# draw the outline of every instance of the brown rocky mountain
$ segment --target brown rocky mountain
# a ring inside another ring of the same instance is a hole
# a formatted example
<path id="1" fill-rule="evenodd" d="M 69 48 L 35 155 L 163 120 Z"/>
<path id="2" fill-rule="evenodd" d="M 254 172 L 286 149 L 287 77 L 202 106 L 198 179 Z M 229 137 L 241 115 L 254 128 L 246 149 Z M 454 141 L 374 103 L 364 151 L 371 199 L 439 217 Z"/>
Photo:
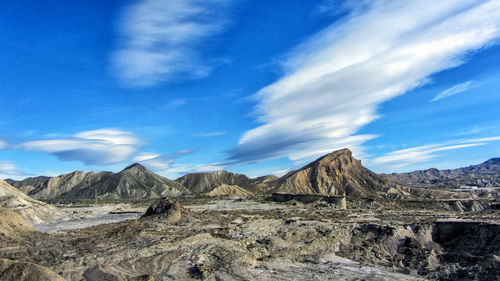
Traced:
<path id="1" fill-rule="evenodd" d="M 385 178 L 362 166 L 361 161 L 354 159 L 349 149 L 342 149 L 326 155 L 298 170 L 290 172 L 281 178 L 271 192 L 302 194 L 339 195 L 345 194 L 348 196 L 371 196 L 380 195 L 384 196 L 392 194 L 402 194 L 404 193 L 396 184 Z"/>
<path id="2" fill-rule="evenodd" d="M 223 184 L 207 192 L 203 193 L 202 194 L 202 195 L 211 197 L 222 196 L 232 196 L 246 198 L 244 197 L 249 197 L 253 196 L 253 194 L 247 190 L 236 185 L 231 185 Z"/>
<path id="3" fill-rule="evenodd" d="M 204 193 L 210 191 L 223 184 L 228 185 L 235 185 L 244 188 L 248 187 L 252 185 L 252 180 L 245 175 L 241 174 L 237 174 L 225 171 L 216 171 L 218 172 L 200 173 L 191 173 L 181 177 L 176 180 L 176 181 L 184 186 L 188 189 L 195 194 L 199 194 Z"/>
<path id="4" fill-rule="evenodd" d="M 425 170 L 414 171 L 409 173 L 396 173 L 382 175 L 385 177 L 395 182 L 409 186 L 422 187 L 447 188 L 457 188 L 461 186 L 468 186 L 487 187 L 500 186 L 500 158 L 493 158 L 478 165 L 474 165 L 467 167 L 455 169 L 440 170 L 433 168 Z"/>
<path id="5" fill-rule="evenodd" d="M 100 199 L 152 198 L 156 198 L 166 196 L 177 196 L 191 193 L 184 186 L 172 180 L 157 175 L 141 165 L 136 163 L 126 168 L 118 173 L 106 172 L 95 173 L 91 172 L 87 173 L 79 171 L 47 179 L 46 177 L 31 178 L 21 181 L 17 181 L 9 180 L 13 185 L 22 190 L 29 190 L 27 194 L 37 199 L 49 200 L 66 199 L 94 199 L 96 196 Z"/>
<path id="6" fill-rule="evenodd" d="M 263 176 L 251 179 L 245 175 L 223 171 L 216 171 L 218 172 L 198 173 L 193 173 L 187 174 L 175 180 L 187 188 L 193 193 L 198 194 L 207 193 L 222 185 L 225 186 L 236 186 L 245 190 L 250 193 L 257 194 L 262 194 L 267 193 L 278 179 L 278 177 L 271 175 Z M 221 189 L 227 190 L 227 187 Z"/>

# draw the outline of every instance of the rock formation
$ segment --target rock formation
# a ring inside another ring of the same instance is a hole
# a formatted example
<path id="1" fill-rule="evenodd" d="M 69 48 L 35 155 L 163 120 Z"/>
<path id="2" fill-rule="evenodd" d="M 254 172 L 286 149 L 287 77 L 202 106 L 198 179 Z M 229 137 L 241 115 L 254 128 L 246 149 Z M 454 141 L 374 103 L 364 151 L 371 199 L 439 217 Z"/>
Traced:
<path id="1" fill-rule="evenodd" d="M 159 217 L 163 220 L 169 222 L 175 222 L 179 221 L 182 217 L 182 208 L 180 204 L 171 200 L 167 198 L 161 198 L 156 201 L 148 208 L 146 212 L 142 217 L 143 218 L 154 216 Z"/>
<path id="2" fill-rule="evenodd" d="M 457 188 L 461 186 L 468 186 L 487 187 L 500 186 L 500 158 L 493 158 L 478 165 L 473 165 L 468 167 L 455 169 L 440 170 L 433 168 L 425 170 L 420 170 L 407 173 L 395 173 L 386 175 L 382 175 L 398 183 L 410 186 L 422 187 L 445 188 Z"/>
<path id="3" fill-rule="evenodd" d="M 35 231 L 29 223 L 25 219 L 15 212 L 6 208 L 0 207 L 0 236 L 5 237 L 14 238 L 19 235 L 19 233 Z"/>
<path id="4" fill-rule="evenodd" d="M 64 215 L 62 212 L 56 208 L 48 204 L 31 198 L 19 190 L 9 185 L 6 181 L 0 180 L 0 207 L 8 208 L 16 212 L 30 223 L 39 223 L 56 219 Z"/>
<path id="5" fill-rule="evenodd" d="M 62 277 L 58 275 L 54 272 L 49 269 L 32 263 L 26 262 L 22 262 L 14 261 L 6 259 L 0 259 L 0 280 L 8 281 L 12 280 L 19 281 L 66 281 Z"/>
<path id="6" fill-rule="evenodd" d="M 27 194 L 37 199 L 49 200 L 64 199 L 94 199 L 96 196 L 100 199 L 152 198 L 157 198 L 165 196 L 177 196 L 190 193 L 185 187 L 175 181 L 164 178 L 152 172 L 141 165 L 136 163 L 126 168 L 119 173 L 105 172 L 96 173 L 92 172 L 87 173 L 79 171 L 46 179 L 45 177 L 35 178 L 30 178 L 23 181 L 11 181 L 16 187 L 22 190 L 30 190 Z M 29 185 L 34 183 L 36 186 Z"/>
<path id="7" fill-rule="evenodd" d="M 397 185 L 362 166 L 360 161 L 353 158 L 350 149 L 342 149 L 326 155 L 298 170 L 290 172 L 281 178 L 272 192 L 299 194 L 343 195 L 344 193 L 348 196 L 371 196 L 380 195 L 385 196 L 391 194 L 401 194 L 402 192 Z"/>

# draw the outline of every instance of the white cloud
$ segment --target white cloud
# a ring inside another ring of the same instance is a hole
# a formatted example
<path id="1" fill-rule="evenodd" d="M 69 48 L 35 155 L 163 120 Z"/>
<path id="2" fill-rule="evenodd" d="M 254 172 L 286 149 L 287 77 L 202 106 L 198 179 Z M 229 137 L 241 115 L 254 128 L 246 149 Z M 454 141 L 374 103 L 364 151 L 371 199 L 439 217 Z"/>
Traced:
<path id="1" fill-rule="evenodd" d="M 278 177 L 281 177 L 290 171 L 290 169 L 284 169 L 286 170 L 281 170 L 273 171 L 272 174 Z"/>
<path id="2" fill-rule="evenodd" d="M 189 173 L 213 172 L 214 172 L 226 169 L 226 165 L 220 163 L 202 164 L 195 164 L 177 163 L 173 163 L 169 168 L 158 172 L 159 174 L 168 178 L 174 179 L 182 176 Z"/>
<path id="3" fill-rule="evenodd" d="M 245 133 L 235 148 L 229 151 L 229 160 L 236 162 L 248 162 L 286 156 L 293 160 L 309 159 L 343 146 L 350 147 L 356 154 L 363 153 L 363 143 L 376 136 L 356 134 L 361 127 L 379 118 L 377 108 L 380 104 L 426 83 L 430 75 L 464 63 L 464 54 L 488 46 L 500 33 L 500 1 L 433 1 L 429 0 L 413 1 L 386 1 L 380 0 L 353 12 L 346 18 L 326 28 L 295 49 L 283 65 L 285 73 L 279 80 L 259 91 L 254 97 L 258 102 L 254 112 L 261 125 Z"/>
<path id="4" fill-rule="evenodd" d="M 1 140 L 0 141 L 0 150 L 3 149 L 7 148 L 7 143 Z"/>
<path id="5" fill-rule="evenodd" d="M 144 153 L 140 153 L 135 156 L 134 155 L 133 161 L 140 162 L 140 161 L 144 161 L 159 157 L 162 154 L 154 153 L 146 153 L 142 152 Z"/>
<path id="6" fill-rule="evenodd" d="M 461 93 L 465 92 L 469 90 L 473 87 L 473 81 L 468 81 L 454 86 L 444 91 L 437 95 L 432 99 L 430 101 L 432 102 L 440 100 Z"/>
<path id="7" fill-rule="evenodd" d="M 186 149 L 182 150 L 167 154 L 147 153 L 140 153 L 134 157 L 134 161 L 139 162 L 155 172 L 159 172 L 166 171 L 172 168 L 176 159 L 179 157 L 195 152 L 198 149 Z"/>
<path id="8" fill-rule="evenodd" d="M 55 139 L 30 141 L 23 143 L 18 146 L 21 149 L 35 151 L 39 151 L 57 156 L 60 160 L 67 161 L 75 160 L 84 162 L 86 164 L 109 164 L 122 162 L 128 160 L 130 156 L 136 152 L 138 147 L 143 143 L 134 133 L 113 129 L 101 129 L 96 130 L 81 132 L 74 135 L 70 138 L 63 138 Z"/>
<path id="9" fill-rule="evenodd" d="M 13 164 L 8 162 L 0 162 L 0 175 L 5 176 L 3 175 L 12 176 L 20 176 L 25 175 L 25 173 L 19 170 L 16 165 Z"/>
<path id="10" fill-rule="evenodd" d="M 161 0 L 143 0 L 127 7 L 123 15 L 119 26 L 120 36 L 120 47 L 113 55 L 112 59 L 113 67 L 119 78 L 125 85 L 138 87 L 149 86 L 172 79 L 176 75 L 182 74 L 193 78 L 206 76 L 211 70 L 213 66 L 201 58 L 199 45 L 206 39 L 220 33 L 227 24 L 224 9 L 230 1 L 214 0 L 179 0 L 175 1 Z"/>
<path id="11" fill-rule="evenodd" d="M 388 153 L 385 155 L 366 161 L 371 164 L 382 165 L 387 165 L 393 168 L 401 168 L 417 163 L 426 162 L 439 156 L 437 152 L 460 149 L 469 147 L 480 146 L 487 144 L 492 141 L 500 141 L 500 136 L 496 136 L 492 137 L 471 139 L 465 139 L 449 141 L 444 143 L 421 146 L 398 150 Z"/>

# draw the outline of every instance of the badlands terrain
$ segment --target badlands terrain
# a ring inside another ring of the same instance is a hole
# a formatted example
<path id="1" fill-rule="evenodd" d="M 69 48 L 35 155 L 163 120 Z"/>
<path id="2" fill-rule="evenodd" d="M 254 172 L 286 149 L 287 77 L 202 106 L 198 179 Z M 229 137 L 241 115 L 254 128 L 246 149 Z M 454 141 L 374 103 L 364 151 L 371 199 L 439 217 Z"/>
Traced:
<path id="1" fill-rule="evenodd" d="M 225 172 L 188 174 L 176 180 L 167 179 L 153 173 L 139 164 L 132 165 L 119 172 L 75 172 L 55 177 L 35 177 L 20 181 L 8 180 L 0 182 L 0 280 L 500 280 L 500 204 L 499 200 L 500 162 L 495 158 L 478 165 L 454 170 L 430 170 L 401 174 L 379 175 L 365 168 L 346 148 L 326 155 L 298 170 L 290 172 L 282 177 L 266 176 L 252 179 L 240 174 Z"/>

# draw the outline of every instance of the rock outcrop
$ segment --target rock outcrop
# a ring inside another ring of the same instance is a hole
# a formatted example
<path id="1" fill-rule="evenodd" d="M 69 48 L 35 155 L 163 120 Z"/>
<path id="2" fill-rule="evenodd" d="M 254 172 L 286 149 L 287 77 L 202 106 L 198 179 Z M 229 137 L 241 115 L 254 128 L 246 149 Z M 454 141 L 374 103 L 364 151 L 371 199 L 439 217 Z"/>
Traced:
<path id="1" fill-rule="evenodd" d="M 399 195 L 403 193 L 397 185 L 362 166 L 361 161 L 354 159 L 349 149 L 343 149 L 326 155 L 298 170 L 290 172 L 281 178 L 272 192 L 281 193 L 304 194 L 337 195 L 358 196 L 367 197 L 378 195 L 386 196 L 393 195 Z"/>
<path id="2" fill-rule="evenodd" d="M 440 170 L 433 168 L 425 170 L 420 170 L 407 173 L 397 173 L 382 175 L 385 177 L 395 182 L 409 186 L 420 187 L 445 188 L 457 188 L 461 186 L 466 186 L 489 187 L 500 186 L 500 158 L 493 158 L 478 165 L 474 165 L 467 167 L 455 169 Z"/>
<path id="3" fill-rule="evenodd" d="M 156 201 L 148 208 L 146 212 L 141 218 L 153 217 L 152 216 L 158 217 L 165 221 L 170 222 L 176 222 L 182 219 L 182 208 L 180 204 L 171 200 L 167 198 L 161 198 Z"/>
<path id="4" fill-rule="evenodd" d="M 46 200 L 69 199 L 93 199 L 97 196 L 98 199 L 118 199 L 141 198 L 159 198 L 165 196 L 177 196 L 191 193 L 184 186 L 172 180 L 157 175 L 141 165 L 136 163 L 126 168 L 118 173 L 106 172 L 95 173 L 78 171 L 47 179 L 45 177 L 35 178 L 30 178 L 23 181 L 11 181 L 16 187 L 22 190 L 29 190 L 27 194 L 37 199 Z M 34 184 L 37 186 L 30 186 Z"/>
<path id="5" fill-rule="evenodd" d="M 30 223 L 39 223 L 56 219 L 64 215 L 60 210 L 46 203 L 31 198 L 19 190 L 8 184 L 6 181 L 0 180 L 0 207 L 4 207 L 16 212 Z"/>
<path id="6" fill-rule="evenodd" d="M 14 238 L 21 233 L 36 231 L 34 229 L 25 219 L 15 212 L 6 208 L 0 207 L 0 236 L 3 237 Z"/>
<path id="7" fill-rule="evenodd" d="M 0 259 L 0 280 L 5 281 L 66 281 L 62 277 L 58 275 L 54 272 L 47 268 L 32 263 L 26 262 L 22 262 L 14 261 L 6 259 Z"/>
<path id="8" fill-rule="evenodd" d="M 88 269 L 83 273 L 83 277 L 85 278 L 85 281 L 125 281 L 126 279 L 124 278 L 118 273 L 112 271 L 109 266 L 103 265 L 97 265 L 93 267 Z"/>

